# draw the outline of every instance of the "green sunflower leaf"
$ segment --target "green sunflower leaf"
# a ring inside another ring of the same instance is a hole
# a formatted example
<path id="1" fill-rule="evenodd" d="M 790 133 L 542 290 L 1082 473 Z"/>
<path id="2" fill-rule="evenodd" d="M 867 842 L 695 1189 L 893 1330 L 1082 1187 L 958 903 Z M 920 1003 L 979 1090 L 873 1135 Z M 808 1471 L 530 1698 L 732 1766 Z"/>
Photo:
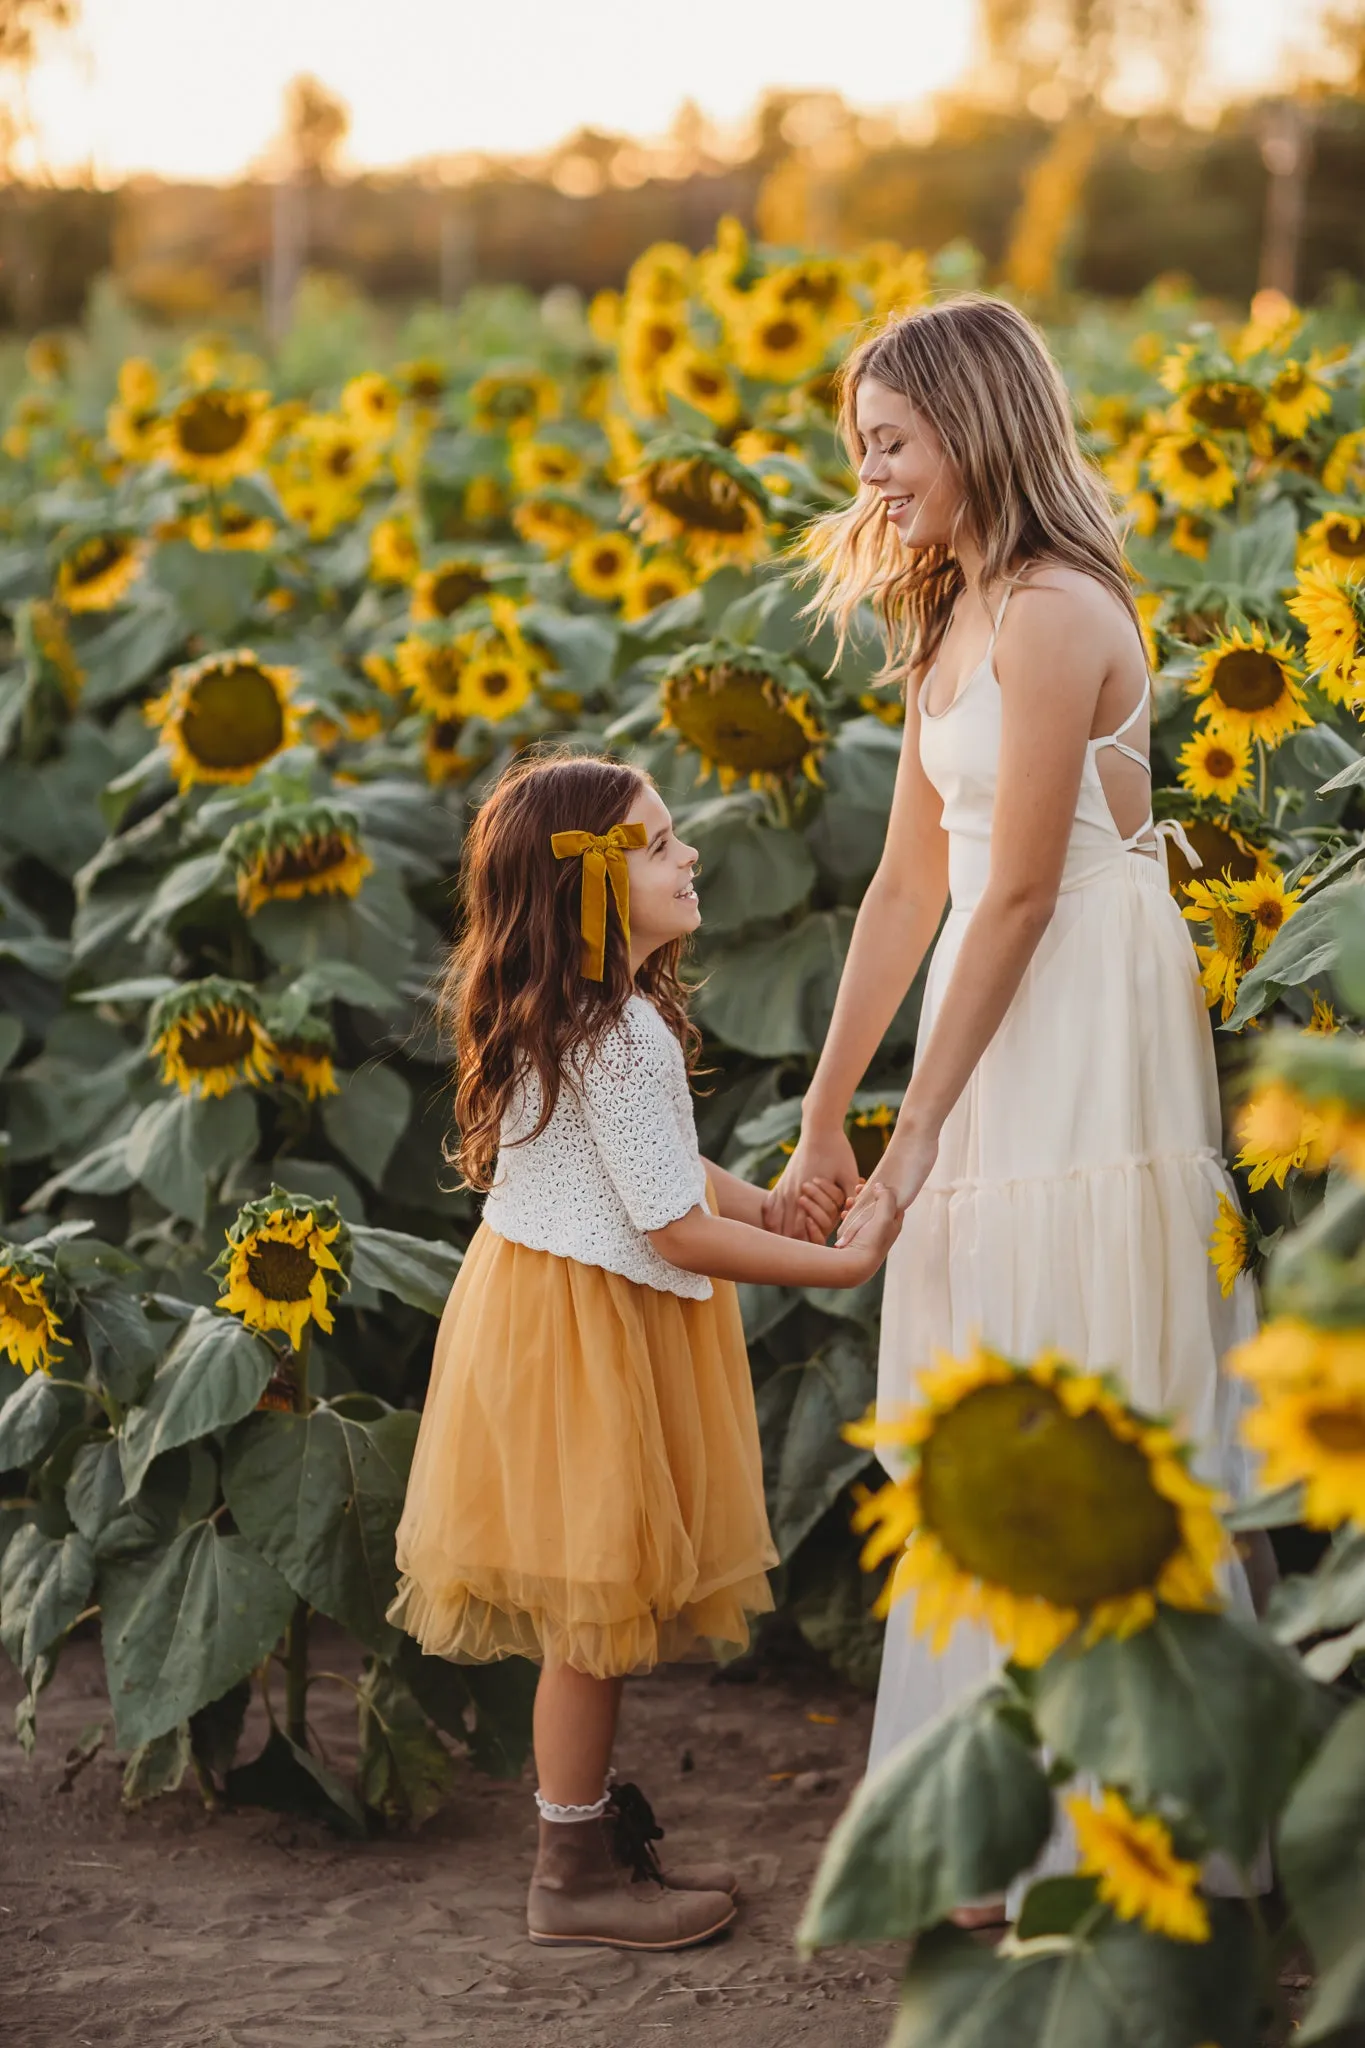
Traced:
<path id="1" fill-rule="evenodd" d="M 320 1407 L 307 1417 L 265 1412 L 247 1417 L 229 1437 L 222 1468 L 223 1489 L 237 1525 L 283 1575 L 298 1596 L 343 1625 L 379 1655 L 392 1655 L 400 1633 L 383 1618 L 397 1586 L 394 1540 L 419 1420 L 412 1411 L 398 1411 L 366 1424 Z"/>
<path id="2" fill-rule="evenodd" d="M 321 1120 L 331 1144 L 375 1186 L 380 1182 L 407 1123 L 411 1109 L 411 1091 L 399 1073 L 390 1067 L 374 1064 L 337 1076 L 341 1092 L 324 1100 Z"/>
<path id="3" fill-rule="evenodd" d="M 0 1472 L 25 1468 L 38 1460 L 62 1423 L 62 1405 L 58 1391 L 41 1371 L 35 1371 L 21 1383 L 0 1408 Z"/>
<path id="4" fill-rule="evenodd" d="M 358 1224 L 352 1227 L 353 1259 L 351 1280 L 387 1292 L 439 1319 L 461 1266 L 463 1255 L 453 1246 L 440 1239 L 422 1239 L 403 1233 Z"/>
<path id="5" fill-rule="evenodd" d="M 152 572 L 157 583 L 174 601 L 184 629 L 206 635 L 210 643 L 224 644 L 247 614 L 267 568 L 262 555 L 253 550 L 199 549 L 189 541 L 164 542 L 155 550 Z"/>
<path id="6" fill-rule="evenodd" d="M 753 922 L 786 915 L 806 899 L 815 880 L 815 863 L 801 836 L 772 826 L 762 796 L 748 790 L 712 800 L 682 814 L 677 823 L 678 834 L 696 846 L 701 857 L 698 889 L 702 902 L 705 929 L 708 933 L 727 934 Z"/>
<path id="7" fill-rule="evenodd" d="M 391 1821 L 420 1825 L 444 1804 L 455 1784 L 455 1762 L 405 1683 L 388 1664 L 372 1660 L 361 1682 L 359 1701 L 360 1733 L 358 1788 L 365 1804 Z"/>
<path id="8" fill-rule="evenodd" d="M 280 1728 L 274 1728 L 259 1756 L 227 1772 L 226 1788 L 229 1799 L 236 1805 L 257 1806 L 276 1812 L 297 1813 L 322 1822 L 352 1840 L 366 1837 L 365 1813 L 349 1787 L 308 1750 L 292 1742 Z"/>
<path id="9" fill-rule="evenodd" d="M 104 1650 L 118 1743 L 129 1750 L 168 1732 L 252 1671 L 279 1639 L 294 1609 L 294 1596 L 286 1583 L 241 1534 L 225 1535 L 211 1522 L 201 1521 L 182 1531 L 157 1558 L 106 1565 L 101 1582 Z"/>
<path id="10" fill-rule="evenodd" d="M 126 1163 L 138 1181 L 169 1211 L 201 1226 L 206 1216 L 209 1179 L 237 1158 L 254 1150 L 257 1132 L 255 1111 L 249 1089 L 237 1088 L 224 1097 L 203 1098 L 177 1093 L 161 1097 L 144 1109 L 126 1139 Z"/>
<path id="11" fill-rule="evenodd" d="M 1038 1760 L 998 1711 L 1007 1694 L 991 1684 L 900 1746 L 859 1788 L 828 1842 L 796 1940 L 804 1953 L 846 1942 L 912 1939 L 964 1904 L 1002 1892 L 1040 1853 L 1052 1826 L 1052 1796 Z"/>
<path id="12" fill-rule="evenodd" d="M 1306 2044 L 1348 2036 L 1338 2031 L 1365 2023 L 1365 1702 L 1358 1700 L 1344 1713 L 1297 1784 L 1281 1821 L 1278 1839 L 1280 1871 L 1296 1917 L 1311 1948 L 1319 1979 L 1309 2009 L 1294 2041 Z"/>
<path id="13" fill-rule="evenodd" d="M 1348 879 L 1330 884 L 1287 919 L 1259 961 L 1247 972 L 1239 987 L 1236 1004 L 1222 1030 L 1238 1032 L 1288 988 L 1298 987 L 1332 971 L 1338 955 L 1337 915 L 1340 904 L 1353 900 L 1361 885 L 1356 881 Z"/>
<path id="14" fill-rule="evenodd" d="M 87 1540 L 76 1530 L 59 1541 L 44 1533 L 31 1522 L 18 1530 L 0 1556 L 0 1641 L 26 1680 L 31 1675 L 39 1656 L 50 1651 L 86 1607 L 94 1585 L 95 1560 Z"/>
<path id="15" fill-rule="evenodd" d="M 137 1493 L 153 1460 L 166 1451 L 232 1425 L 253 1411 L 271 1376 L 276 1357 L 269 1344 L 233 1317 L 200 1307 L 179 1330 L 156 1371 L 143 1403 L 129 1411 L 118 1438 L 126 1499 Z"/>
<path id="16" fill-rule="evenodd" d="M 760 1387 L 757 1398 L 771 1527 L 781 1557 L 788 1557 L 835 1500 L 843 1487 L 868 1465 L 868 1452 L 843 1441 L 841 1425 L 864 1415 L 875 1390 L 875 1363 L 868 1344 L 841 1330 L 811 1360 L 777 1369 Z"/>

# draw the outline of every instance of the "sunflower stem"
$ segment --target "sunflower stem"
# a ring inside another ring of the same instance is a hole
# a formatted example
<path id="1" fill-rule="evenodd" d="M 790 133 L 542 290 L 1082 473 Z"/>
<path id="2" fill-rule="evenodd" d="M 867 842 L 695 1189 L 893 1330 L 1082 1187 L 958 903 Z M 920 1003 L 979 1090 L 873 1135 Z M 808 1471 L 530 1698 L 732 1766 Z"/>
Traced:
<path id="1" fill-rule="evenodd" d="M 1268 794 L 1268 753 L 1264 741 L 1256 741 L 1258 760 L 1258 806 L 1263 816 L 1267 814 Z"/>
<path id="2" fill-rule="evenodd" d="M 308 1748 L 306 1713 L 308 1682 L 308 1603 L 300 1598 L 296 1604 L 287 1632 L 285 1666 L 285 1731 L 290 1740 L 302 1748 Z"/>
<path id="3" fill-rule="evenodd" d="M 296 1413 L 306 1415 L 309 1409 L 308 1375 L 313 1326 L 311 1319 L 304 1327 L 298 1343 L 295 1347 L 294 1382 L 294 1408 Z"/>

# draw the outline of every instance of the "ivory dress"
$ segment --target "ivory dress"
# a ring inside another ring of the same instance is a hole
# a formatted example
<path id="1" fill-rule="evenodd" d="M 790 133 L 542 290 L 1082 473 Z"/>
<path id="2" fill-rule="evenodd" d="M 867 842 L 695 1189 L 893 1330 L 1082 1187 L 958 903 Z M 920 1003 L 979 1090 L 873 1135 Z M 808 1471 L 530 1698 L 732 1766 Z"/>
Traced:
<path id="1" fill-rule="evenodd" d="M 876 1405 L 888 1417 L 916 1401 L 916 1377 L 940 1349 L 962 1356 L 976 1340 L 1019 1360 L 1054 1346 L 1082 1365 L 1113 1372 L 1139 1409 L 1177 1418 L 1204 1476 L 1241 1498 L 1250 1478 L 1235 1435 L 1240 1396 L 1218 1371 L 1221 1354 L 1256 1331 L 1254 1289 L 1242 1278 L 1225 1301 L 1207 1252 L 1220 1193 L 1236 1199 L 1220 1153 L 1220 1113 L 1211 1030 L 1189 931 L 1170 894 L 1159 840 L 1152 818 L 1126 839 L 1114 824 L 1095 758 L 1109 744 L 1148 767 L 1123 736 L 1142 714 L 1145 692 L 1114 734 L 1089 741 L 1056 909 L 1007 1012 L 943 1127 L 935 1166 L 887 1259 Z M 971 916 L 986 886 L 1001 740 L 1001 698 L 992 656 L 1008 592 L 983 659 L 940 715 L 924 710 L 929 674 L 920 688 L 921 764 L 943 801 L 942 823 L 949 836 L 950 909 L 929 967 L 918 1042 L 927 1043 Z M 911 1629 L 913 1593 L 889 1613 L 868 1769 L 1002 1662 L 992 1636 L 978 1624 L 959 1623 L 941 1656 Z M 887 1449 L 881 1462 L 895 1475 L 899 1453 Z"/>
<path id="2" fill-rule="evenodd" d="M 752 1385 L 736 1289 L 663 1260 L 644 1235 L 716 1199 L 700 1157 L 682 1048 L 652 1002 L 635 993 L 591 1060 L 567 1074 L 547 1129 L 524 1145 L 539 1115 L 538 1084 L 529 1077 L 504 1120 L 494 1184 L 443 1315 L 396 1544 L 400 1582 L 387 1616 L 433 1653 L 461 1663 L 544 1656 L 602 1677 L 646 1670 L 656 1662 L 748 1643 L 750 1617 L 773 1607 L 766 1571 L 778 1562 L 767 1523 Z"/>

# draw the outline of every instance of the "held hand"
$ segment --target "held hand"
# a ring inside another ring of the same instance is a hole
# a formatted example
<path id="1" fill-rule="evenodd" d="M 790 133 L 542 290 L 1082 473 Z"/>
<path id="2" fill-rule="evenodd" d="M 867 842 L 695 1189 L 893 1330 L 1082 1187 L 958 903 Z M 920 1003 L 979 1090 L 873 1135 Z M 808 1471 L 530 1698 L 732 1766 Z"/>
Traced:
<path id="1" fill-rule="evenodd" d="M 872 1180 L 857 1199 L 864 1215 L 856 1233 L 856 1242 L 849 1247 L 862 1269 L 860 1282 L 871 1278 L 884 1261 L 902 1228 L 903 1215 L 887 1183 Z"/>
<path id="2" fill-rule="evenodd" d="M 893 1139 L 882 1160 L 846 1212 L 835 1244 L 839 1249 L 851 1245 L 867 1225 L 872 1213 L 870 1205 L 875 1189 L 883 1186 L 893 1195 L 898 1218 L 902 1216 L 920 1192 L 936 1161 L 938 1149 L 937 1134 Z"/>
<path id="3" fill-rule="evenodd" d="M 841 1198 L 853 1193 L 859 1179 L 853 1147 L 841 1126 L 832 1131 L 802 1133 L 795 1150 L 770 1194 L 765 1226 L 784 1235 L 822 1244 L 829 1232 L 820 1228 L 819 1218 L 803 1211 L 801 1197 L 811 1182 L 832 1183 L 841 1190 Z"/>
<path id="4" fill-rule="evenodd" d="M 847 1200 L 844 1192 L 837 1182 L 829 1180 L 809 1179 L 802 1184 L 798 1200 L 798 1214 L 811 1228 L 818 1243 L 825 1244 L 840 1222 Z"/>

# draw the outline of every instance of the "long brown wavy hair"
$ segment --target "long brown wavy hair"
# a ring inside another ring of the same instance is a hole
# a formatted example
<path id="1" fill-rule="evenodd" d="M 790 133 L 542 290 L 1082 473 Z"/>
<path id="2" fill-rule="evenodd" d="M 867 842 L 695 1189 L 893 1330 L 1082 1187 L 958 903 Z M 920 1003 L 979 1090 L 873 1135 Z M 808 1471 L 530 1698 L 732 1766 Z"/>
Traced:
<path id="1" fill-rule="evenodd" d="M 905 397 L 936 431 L 964 491 L 956 532 L 965 527 L 983 554 L 982 581 L 987 588 L 1037 562 L 1070 566 L 1094 577 L 1114 592 L 1137 627 L 1138 616 L 1123 563 L 1113 499 L 1078 445 L 1065 383 L 1040 334 L 1013 305 L 969 292 L 895 318 L 851 353 L 840 374 L 839 430 L 856 471 L 867 452 L 855 418 L 858 386 L 868 376 Z M 911 669 L 934 658 L 965 580 L 951 543 L 908 547 L 889 523 L 880 491 L 861 482 L 851 503 L 808 527 L 801 546 L 821 575 L 809 612 L 836 625 L 840 654 L 859 603 L 870 598 L 887 646 L 883 676 L 904 681 Z"/>
<path id="2" fill-rule="evenodd" d="M 545 1130 L 557 1103 L 566 1062 L 590 1059 L 634 992 L 649 996 L 679 1040 L 690 1072 L 700 1051 L 701 1033 L 687 1015 L 687 994 L 677 972 L 685 941 L 679 938 L 653 952 L 633 978 L 621 924 L 609 900 L 603 980 L 594 983 L 581 972 L 580 899 L 582 861 L 554 857 L 550 835 L 561 830 L 603 833 L 627 818 L 643 787 L 654 785 L 646 772 L 610 759 L 562 750 L 521 756 L 505 771 L 479 809 L 464 843 L 459 880 L 460 934 L 448 962 L 438 997 L 438 1018 L 455 1051 L 455 1130 L 444 1154 L 463 1174 L 462 1186 L 482 1192 L 491 1187 L 503 1120 L 522 1075 L 533 1073 L 540 1086 L 540 1115 L 525 1143 Z"/>

